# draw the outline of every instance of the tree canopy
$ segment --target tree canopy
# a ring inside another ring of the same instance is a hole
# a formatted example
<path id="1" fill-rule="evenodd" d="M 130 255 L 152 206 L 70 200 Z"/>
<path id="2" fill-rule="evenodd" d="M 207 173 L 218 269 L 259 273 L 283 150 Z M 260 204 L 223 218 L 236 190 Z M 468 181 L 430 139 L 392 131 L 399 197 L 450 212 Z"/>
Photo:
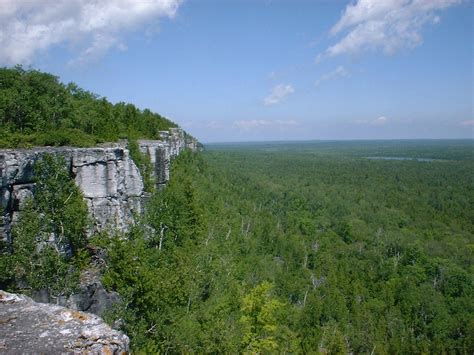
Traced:
<path id="1" fill-rule="evenodd" d="M 134 349 L 158 352 L 293 353 L 449 353 L 471 354 L 474 349 L 473 214 L 473 162 L 465 159 L 471 146 L 459 143 L 457 159 L 422 162 L 410 160 L 373 160 L 362 157 L 381 153 L 377 142 L 349 151 L 333 142 L 331 152 L 318 150 L 317 144 L 302 151 L 296 145 L 279 149 L 213 149 L 197 154 L 185 153 L 174 162 L 170 184 L 151 198 L 143 225 L 139 225 L 125 238 L 111 238 L 106 243 L 109 256 L 104 282 L 125 297 L 111 319 L 121 319 L 123 328 L 131 338 Z M 429 149 L 433 158 L 445 155 L 445 142 Z M 400 154 L 428 151 L 422 145 L 405 150 L 398 148 Z"/>
<path id="2" fill-rule="evenodd" d="M 147 109 L 141 110 L 131 104 L 120 102 L 114 105 L 105 98 L 80 88 L 75 83 L 63 84 L 56 76 L 36 70 L 27 69 L 18 66 L 13 68 L 0 68 L 0 128 L 2 132 L 0 139 L 0 147 L 27 147 L 33 145 L 57 145 L 91 146 L 100 142 L 115 141 L 121 138 L 138 138 L 159 139 L 159 132 L 177 126 L 173 122 Z"/>

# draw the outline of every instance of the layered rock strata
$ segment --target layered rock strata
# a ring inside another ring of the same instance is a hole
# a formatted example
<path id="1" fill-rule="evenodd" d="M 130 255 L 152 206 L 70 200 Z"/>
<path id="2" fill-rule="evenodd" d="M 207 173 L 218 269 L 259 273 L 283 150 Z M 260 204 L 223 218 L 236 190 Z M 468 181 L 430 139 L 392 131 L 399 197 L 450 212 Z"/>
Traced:
<path id="1" fill-rule="evenodd" d="M 144 181 L 137 166 L 131 158 L 126 141 L 89 148 L 61 147 L 42 147 L 31 149 L 12 149 L 0 150 L 0 240 L 9 241 L 12 223 L 17 219 L 24 200 L 34 195 L 34 163 L 45 154 L 56 154 L 64 157 L 71 175 L 82 192 L 87 203 L 91 217 L 94 222 L 93 231 L 101 231 L 110 228 L 125 232 L 133 222 L 136 214 L 142 213 L 146 194 L 144 190 Z M 153 174 L 157 186 L 161 186 L 168 181 L 170 162 L 175 157 L 185 148 L 197 149 L 197 143 L 194 139 L 190 138 L 180 128 L 174 128 L 167 132 L 161 132 L 161 139 L 153 141 L 149 140 L 142 140 L 138 141 L 140 151 L 148 155 L 154 167 Z"/>

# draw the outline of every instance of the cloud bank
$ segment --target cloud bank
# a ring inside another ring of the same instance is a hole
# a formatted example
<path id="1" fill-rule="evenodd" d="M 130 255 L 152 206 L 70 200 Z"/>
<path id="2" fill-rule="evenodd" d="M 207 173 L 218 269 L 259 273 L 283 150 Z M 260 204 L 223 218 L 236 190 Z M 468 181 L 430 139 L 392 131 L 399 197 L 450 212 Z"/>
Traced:
<path id="1" fill-rule="evenodd" d="M 332 27 L 331 32 L 333 36 L 344 34 L 338 42 L 327 49 L 323 56 L 333 57 L 342 54 L 356 54 L 360 52 L 381 50 L 387 54 L 392 54 L 403 48 L 413 48 L 422 43 L 422 30 L 425 25 L 438 23 L 441 19 L 436 13 L 457 4 L 461 3 L 461 0 L 359 0 L 348 5 L 337 23 Z M 317 61 L 321 58 L 318 56 Z"/>
<path id="2" fill-rule="evenodd" d="M 273 87 L 272 91 L 264 100 L 264 105 L 267 106 L 273 105 L 278 103 L 282 101 L 285 97 L 295 92 L 295 91 L 292 85 L 288 84 L 286 85 L 284 84 L 280 84 Z"/>
<path id="3" fill-rule="evenodd" d="M 124 0 L 71 0 L 37 1 L 0 0 L 0 65 L 29 64 L 37 54 L 50 48 L 55 45 L 68 44 L 79 48 L 80 54 L 76 61 L 82 62 L 101 57 L 111 48 L 126 49 L 126 45 L 122 42 L 121 37 L 125 31 L 134 30 L 144 25 L 163 17 L 173 18 L 182 0 L 148 0 L 144 1 Z"/>

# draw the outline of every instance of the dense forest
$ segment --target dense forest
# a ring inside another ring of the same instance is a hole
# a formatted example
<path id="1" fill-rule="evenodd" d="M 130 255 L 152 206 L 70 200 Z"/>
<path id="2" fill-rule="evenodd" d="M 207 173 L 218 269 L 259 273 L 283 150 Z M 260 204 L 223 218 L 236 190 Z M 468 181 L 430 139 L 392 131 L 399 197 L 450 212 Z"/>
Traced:
<path id="1" fill-rule="evenodd" d="M 176 126 L 173 122 L 147 109 L 141 110 L 131 104 L 122 103 L 112 104 L 107 99 L 80 88 L 74 83 L 62 84 L 56 76 L 35 70 L 26 70 L 19 66 L 14 68 L 0 68 L 0 129 L 2 133 L 0 140 L 0 148 L 13 147 L 28 147 L 34 145 L 54 145 L 92 146 L 97 143 L 115 141 L 121 138 L 129 138 L 133 139 L 142 138 L 154 139 L 159 138 L 159 132 Z"/>
<path id="2" fill-rule="evenodd" d="M 318 144 L 257 146 L 214 146 L 199 154 L 184 154 L 175 162 L 170 183 L 165 190 L 155 192 L 144 221 L 125 238 L 98 238 L 96 242 L 109 251 L 104 283 L 124 296 L 122 303 L 110 316 L 110 321 L 120 319 L 122 329 L 131 336 L 134 349 L 152 352 L 195 352 L 394 353 L 450 353 L 471 354 L 474 350 L 474 291 L 473 287 L 474 211 L 472 142 L 434 142 L 429 149 L 422 142 L 405 151 L 401 145 L 386 142 L 354 143 L 359 148 L 352 154 L 335 142 L 321 151 Z M 400 156 L 413 157 L 416 151 L 437 160 L 424 161 L 367 159 L 382 154 L 388 143 Z M 449 145 L 461 152 L 457 161 L 444 159 Z"/>
<path id="3" fill-rule="evenodd" d="M 34 199 L 27 202 L 18 222 L 14 225 L 12 244 L 4 245 L 0 258 L 0 288 L 27 293 L 46 288 L 55 296 L 66 296 L 76 291 L 81 273 L 99 262 L 104 286 L 120 295 L 121 301 L 105 315 L 107 320 L 130 336 L 133 351 L 140 353 L 359 353 L 382 354 L 443 353 L 474 354 L 474 147 L 473 140 L 317 142 L 211 145 L 203 152 L 184 151 L 172 164 L 171 179 L 165 189 L 150 189 L 146 212 L 128 232 L 122 235 L 112 231 L 90 236 L 86 231 L 90 223 L 85 202 L 60 157 L 46 155 L 33 166 L 37 180 Z M 20 68 L 0 69 L 0 147 L 67 144 L 85 146 L 121 138 L 158 138 L 159 132 L 175 125 L 149 110 L 142 111 L 129 104 L 113 104 L 72 84 L 64 85 L 53 75 Z M 136 156 L 135 160 L 146 172 L 147 162 L 144 156 Z"/>

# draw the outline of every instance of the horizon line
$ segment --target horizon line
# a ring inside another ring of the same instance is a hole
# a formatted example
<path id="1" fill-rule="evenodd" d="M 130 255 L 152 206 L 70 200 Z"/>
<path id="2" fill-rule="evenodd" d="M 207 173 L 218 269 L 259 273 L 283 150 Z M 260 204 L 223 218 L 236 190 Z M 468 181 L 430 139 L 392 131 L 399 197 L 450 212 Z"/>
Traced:
<path id="1" fill-rule="evenodd" d="M 359 138 L 337 139 L 315 139 L 293 140 L 260 140 L 238 141 L 216 141 L 208 142 L 200 141 L 200 143 L 205 145 L 222 144 L 235 144 L 258 143 L 290 143 L 331 142 L 338 142 L 371 141 L 474 141 L 474 136 L 469 138 Z"/>

